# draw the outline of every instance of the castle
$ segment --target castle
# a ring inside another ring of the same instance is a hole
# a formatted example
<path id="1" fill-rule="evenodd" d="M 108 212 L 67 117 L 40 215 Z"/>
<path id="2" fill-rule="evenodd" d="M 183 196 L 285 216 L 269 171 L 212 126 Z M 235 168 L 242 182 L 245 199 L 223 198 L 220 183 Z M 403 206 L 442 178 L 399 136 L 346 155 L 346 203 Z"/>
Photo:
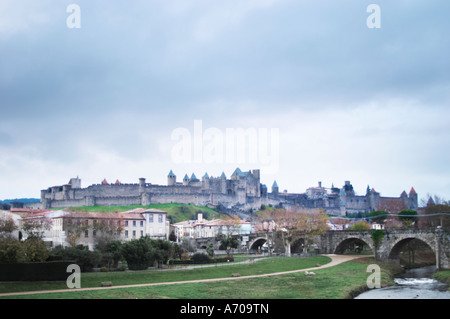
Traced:
<path id="1" fill-rule="evenodd" d="M 365 195 L 356 195 L 350 182 L 346 181 L 342 188 L 323 188 L 320 181 L 317 187 L 309 187 L 305 193 L 296 193 L 280 192 L 276 180 L 273 184 L 270 193 L 266 185 L 260 183 L 260 169 L 244 172 L 237 168 L 228 180 L 224 173 L 219 177 L 211 177 L 206 173 L 200 180 L 193 173 L 190 177 L 186 174 L 181 182 L 177 182 L 177 177 L 171 169 L 167 177 L 167 185 L 156 185 L 146 182 L 145 178 L 140 178 L 138 184 L 124 184 L 118 181 L 109 184 L 105 179 L 101 184 L 92 185 L 85 188 L 81 188 L 81 178 L 71 178 L 68 184 L 50 187 L 41 191 L 41 202 L 42 208 L 61 208 L 85 206 L 134 205 L 147 205 L 157 203 L 179 203 L 222 208 L 243 212 L 260 209 L 262 205 L 271 206 L 313 208 L 323 208 L 329 215 L 343 216 L 347 213 L 362 212 L 369 212 L 377 210 L 385 210 L 396 213 L 404 209 L 418 209 L 418 195 L 412 187 L 408 195 L 404 190 L 399 197 L 381 197 L 379 193 L 368 187 Z"/>

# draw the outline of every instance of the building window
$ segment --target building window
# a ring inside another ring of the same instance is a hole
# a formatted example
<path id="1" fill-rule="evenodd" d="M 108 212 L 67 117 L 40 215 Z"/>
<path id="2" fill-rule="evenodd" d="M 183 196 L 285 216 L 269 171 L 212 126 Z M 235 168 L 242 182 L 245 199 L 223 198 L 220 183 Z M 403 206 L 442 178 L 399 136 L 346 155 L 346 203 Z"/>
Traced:
<path id="1" fill-rule="evenodd" d="M 136 227 L 136 221 L 133 221 L 133 227 Z"/>
<path id="2" fill-rule="evenodd" d="M 160 214 L 158 216 L 158 222 L 161 223 L 163 222 L 163 216 L 164 215 Z"/>
<path id="3" fill-rule="evenodd" d="M 140 226 L 143 227 L 143 221 L 140 221 Z"/>
<path id="4" fill-rule="evenodd" d="M 149 222 L 152 223 L 154 222 L 154 216 L 155 215 L 151 214 L 149 216 Z"/>
<path id="5" fill-rule="evenodd" d="M 96 235 L 96 230 L 93 230 L 93 236 L 95 239 Z"/>
<path id="6" fill-rule="evenodd" d="M 125 221 L 125 227 L 129 226 L 128 225 L 128 221 Z"/>
<path id="7" fill-rule="evenodd" d="M 89 237 L 88 230 L 85 230 L 85 234 L 84 237 L 87 238 Z"/>
<path id="8" fill-rule="evenodd" d="M 126 229 L 125 234 L 125 238 L 128 238 L 128 231 Z"/>
<path id="9" fill-rule="evenodd" d="M 137 231 L 133 230 L 133 238 L 137 237 L 136 236 L 136 232 Z"/>
<path id="10" fill-rule="evenodd" d="M 140 236 L 143 237 L 143 230 L 140 231 Z"/>

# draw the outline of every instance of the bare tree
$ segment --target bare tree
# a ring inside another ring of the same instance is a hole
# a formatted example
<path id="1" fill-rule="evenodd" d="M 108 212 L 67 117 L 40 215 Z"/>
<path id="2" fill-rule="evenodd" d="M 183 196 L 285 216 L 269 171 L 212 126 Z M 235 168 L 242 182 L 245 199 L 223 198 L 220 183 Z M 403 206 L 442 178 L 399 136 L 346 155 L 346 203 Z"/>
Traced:
<path id="1" fill-rule="evenodd" d="M 260 212 L 259 213 L 257 218 L 257 222 L 254 226 L 254 231 L 257 233 L 261 233 L 265 234 L 266 239 L 266 243 L 268 247 L 268 252 L 270 257 L 272 254 L 272 250 L 274 243 L 274 237 L 275 231 L 274 233 L 275 225 L 272 216 L 272 210 L 267 209 Z"/>
<path id="2" fill-rule="evenodd" d="M 18 228 L 14 221 L 12 217 L 4 215 L 1 215 L 0 218 L 0 237 L 11 237 L 13 232 L 18 229 Z"/>
<path id="3" fill-rule="evenodd" d="M 71 247 L 75 247 L 82 234 L 84 234 L 90 227 L 88 220 L 86 218 L 86 214 L 82 213 L 72 212 L 65 216 L 64 215 L 63 228 L 66 233 L 66 240 Z"/>
<path id="4" fill-rule="evenodd" d="M 28 218 L 23 220 L 22 226 L 22 230 L 27 234 L 28 238 L 42 239 L 44 235 L 45 231 L 47 231 L 51 229 L 52 225 L 52 220 L 46 217 L 36 217 L 34 218 Z"/>
<path id="5" fill-rule="evenodd" d="M 303 250 L 305 254 L 314 242 L 314 237 L 323 233 L 328 229 L 327 223 L 328 217 L 321 209 L 310 209 L 308 210 L 304 209 L 297 208 L 293 209 L 278 209 L 274 210 L 270 213 L 275 225 L 275 232 L 281 237 L 285 250 L 286 256 L 291 256 L 291 245 L 298 239 L 302 238 L 304 242 Z"/>
<path id="6" fill-rule="evenodd" d="M 124 226 L 124 221 L 122 215 L 117 213 L 86 213 L 72 212 L 64 217 L 64 229 L 67 233 L 66 240 L 71 247 L 75 247 L 78 241 L 85 232 L 91 230 L 95 233 L 95 240 L 96 244 L 102 247 L 111 241 L 119 239 Z M 93 220 L 90 224 L 89 220 Z"/>

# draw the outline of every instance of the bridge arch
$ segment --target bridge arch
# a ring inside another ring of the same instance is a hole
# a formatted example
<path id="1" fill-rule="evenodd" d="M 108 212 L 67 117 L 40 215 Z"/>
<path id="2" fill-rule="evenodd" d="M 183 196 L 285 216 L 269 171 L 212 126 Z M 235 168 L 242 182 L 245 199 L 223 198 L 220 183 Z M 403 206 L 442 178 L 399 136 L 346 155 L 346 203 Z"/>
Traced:
<path id="1" fill-rule="evenodd" d="M 417 241 L 420 243 L 425 244 L 434 254 L 436 259 L 437 257 L 437 253 L 435 249 L 435 243 L 431 242 L 428 240 L 424 238 L 419 238 L 414 236 L 410 236 L 412 237 L 400 238 L 398 239 L 393 242 L 390 247 L 388 256 L 387 258 L 389 262 L 396 263 L 400 263 L 400 254 L 407 246 L 407 245 L 413 241 Z"/>
<path id="2" fill-rule="evenodd" d="M 362 238 L 358 236 L 353 236 L 355 237 L 349 237 L 344 239 L 337 244 L 335 249 L 333 253 L 338 254 L 344 254 L 344 253 L 347 249 L 351 249 L 355 251 L 355 253 L 362 252 L 364 246 L 368 246 L 373 253 L 375 251 L 373 246 L 372 243 L 365 238 Z"/>
<path id="3" fill-rule="evenodd" d="M 357 230 L 328 231 L 324 234 L 320 235 L 319 240 L 319 246 L 321 253 L 333 254 L 334 253 L 338 254 L 344 252 L 347 246 L 355 243 L 362 242 L 368 246 L 374 254 L 376 259 L 384 262 L 395 263 L 400 263 L 400 253 L 412 240 L 416 240 L 420 243 L 426 244 L 434 254 L 436 259 L 436 265 L 438 269 L 450 269 L 450 236 L 440 229 L 389 229 L 384 232 L 383 237 L 378 244 L 376 250 L 371 230 Z"/>
<path id="4" fill-rule="evenodd" d="M 250 250 L 260 250 L 263 245 L 267 242 L 267 239 L 264 237 L 257 237 L 248 245 L 250 246 L 248 246 Z"/>

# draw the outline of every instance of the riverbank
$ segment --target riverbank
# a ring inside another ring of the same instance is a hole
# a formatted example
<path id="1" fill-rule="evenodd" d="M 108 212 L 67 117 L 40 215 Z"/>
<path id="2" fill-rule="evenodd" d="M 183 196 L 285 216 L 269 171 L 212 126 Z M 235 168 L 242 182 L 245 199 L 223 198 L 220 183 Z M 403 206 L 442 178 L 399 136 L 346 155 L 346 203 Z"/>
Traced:
<path id="1" fill-rule="evenodd" d="M 450 270 L 440 270 L 433 274 L 432 278 L 439 281 L 447 284 L 450 285 Z M 450 292 L 450 288 L 449 286 L 449 290 Z"/>
<path id="2" fill-rule="evenodd" d="M 432 275 L 435 273 L 436 267 L 433 265 L 407 269 L 404 273 L 398 274 L 394 279 L 396 285 L 364 292 L 356 297 L 356 299 L 376 299 L 380 300 L 393 299 L 417 299 L 440 300 L 446 300 L 450 299 L 449 285 L 441 281 L 432 278 Z"/>

